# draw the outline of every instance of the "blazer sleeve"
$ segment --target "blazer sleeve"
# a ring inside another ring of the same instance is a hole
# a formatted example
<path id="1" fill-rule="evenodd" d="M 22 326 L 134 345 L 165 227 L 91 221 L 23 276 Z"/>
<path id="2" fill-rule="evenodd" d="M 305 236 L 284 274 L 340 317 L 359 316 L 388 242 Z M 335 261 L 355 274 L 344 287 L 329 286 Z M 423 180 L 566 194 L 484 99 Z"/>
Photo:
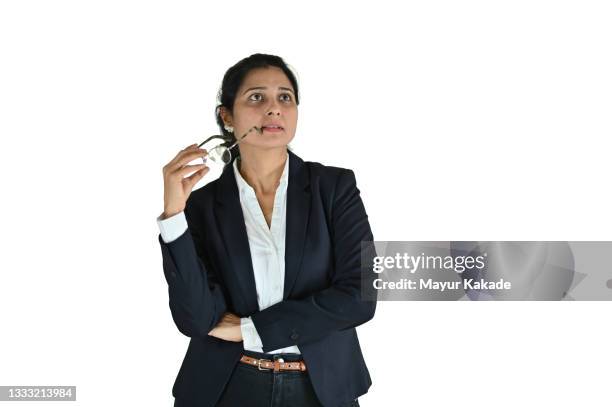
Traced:
<path id="1" fill-rule="evenodd" d="M 366 212 L 357 187 L 354 172 L 346 168 L 338 177 L 334 194 L 331 218 L 332 240 L 334 255 L 334 268 L 330 274 L 332 278 L 330 286 L 305 298 L 285 300 L 253 314 L 251 318 L 262 341 L 264 352 L 293 345 L 300 345 L 319 340 L 332 332 L 351 328 L 359 325 L 373 318 L 376 306 L 376 295 L 373 285 L 375 275 L 372 271 L 373 260 L 376 255 L 373 242 L 373 237 Z M 362 253 L 362 241 L 365 248 Z"/>
<path id="2" fill-rule="evenodd" d="M 173 320 L 180 332 L 189 337 L 206 337 L 219 321 L 227 308 L 225 298 L 218 279 L 214 272 L 205 266 L 207 254 L 202 243 L 203 236 L 197 225 L 196 216 L 188 201 L 184 212 L 189 227 L 181 236 L 166 244 L 159 233 L 158 238 L 161 247 L 164 273 L 168 285 L 169 299 L 169 304 Z"/>

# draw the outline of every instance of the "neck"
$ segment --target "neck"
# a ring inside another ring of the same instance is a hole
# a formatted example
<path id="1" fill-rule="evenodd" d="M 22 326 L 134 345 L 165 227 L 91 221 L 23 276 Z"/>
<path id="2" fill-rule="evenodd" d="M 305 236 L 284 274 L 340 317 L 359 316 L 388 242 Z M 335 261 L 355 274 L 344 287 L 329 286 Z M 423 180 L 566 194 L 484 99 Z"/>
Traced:
<path id="1" fill-rule="evenodd" d="M 273 149 L 262 151 L 250 151 L 241 149 L 238 165 L 239 172 L 247 183 L 252 187 L 257 195 L 261 195 L 274 194 L 280 182 L 280 179 L 284 169 L 286 159 L 288 159 L 288 153 L 286 147 L 277 149 Z"/>

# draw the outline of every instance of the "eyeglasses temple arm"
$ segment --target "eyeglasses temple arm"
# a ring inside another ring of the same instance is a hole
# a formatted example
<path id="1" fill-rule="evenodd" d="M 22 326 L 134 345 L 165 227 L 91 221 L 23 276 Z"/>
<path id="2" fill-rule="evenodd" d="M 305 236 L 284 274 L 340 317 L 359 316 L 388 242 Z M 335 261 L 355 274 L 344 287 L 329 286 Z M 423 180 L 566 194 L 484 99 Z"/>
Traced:
<path id="1" fill-rule="evenodd" d="M 238 139 L 229 147 L 227 148 L 230 150 L 233 148 L 248 135 L 251 131 L 255 129 L 256 130 L 261 134 L 262 132 L 260 128 L 256 126 L 253 126 L 239 139 Z"/>

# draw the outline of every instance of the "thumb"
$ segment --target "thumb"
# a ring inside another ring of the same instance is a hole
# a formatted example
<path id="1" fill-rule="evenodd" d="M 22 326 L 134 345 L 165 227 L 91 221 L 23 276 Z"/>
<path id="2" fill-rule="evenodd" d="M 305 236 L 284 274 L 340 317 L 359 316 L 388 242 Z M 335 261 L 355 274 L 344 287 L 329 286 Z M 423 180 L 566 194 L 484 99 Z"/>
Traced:
<path id="1" fill-rule="evenodd" d="M 190 176 L 185 179 L 186 180 L 186 184 L 188 185 L 190 189 L 205 175 L 206 167 L 205 167 Z"/>

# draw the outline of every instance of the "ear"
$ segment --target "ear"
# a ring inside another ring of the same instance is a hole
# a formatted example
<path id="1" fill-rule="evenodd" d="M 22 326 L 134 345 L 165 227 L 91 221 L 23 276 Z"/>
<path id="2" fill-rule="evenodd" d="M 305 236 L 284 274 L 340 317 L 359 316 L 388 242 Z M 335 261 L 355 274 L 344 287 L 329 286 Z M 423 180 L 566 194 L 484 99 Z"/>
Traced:
<path id="1" fill-rule="evenodd" d="M 226 107 L 222 106 L 223 107 L 220 107 L 219 113 L 225 125 L 230 126 L 232 126 L 232 122 L 233 118 L 231 113 Z"/>

